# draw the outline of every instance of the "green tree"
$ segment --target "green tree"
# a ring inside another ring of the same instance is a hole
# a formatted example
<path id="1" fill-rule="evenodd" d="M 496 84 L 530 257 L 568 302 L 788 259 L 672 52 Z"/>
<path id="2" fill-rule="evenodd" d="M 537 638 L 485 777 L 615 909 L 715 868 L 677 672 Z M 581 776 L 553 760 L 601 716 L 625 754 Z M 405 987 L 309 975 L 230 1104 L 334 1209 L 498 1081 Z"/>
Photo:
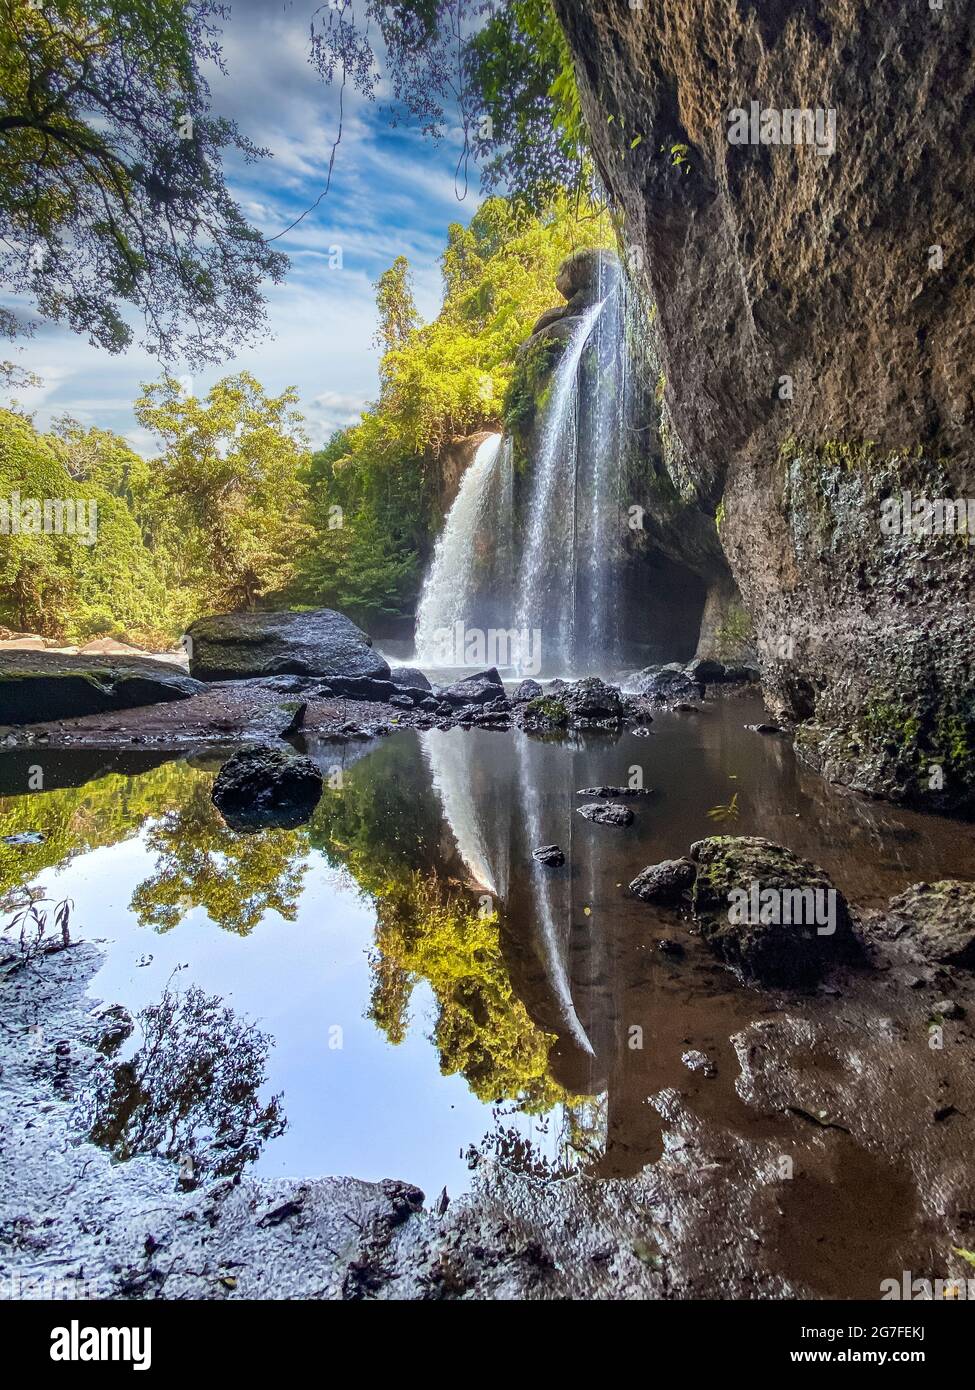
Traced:
<path id="1" fill-rule="evenodd" d="M 125 308 L 132 307 L 143 317 L 146 349 L 168 360 L 179 356 L 190 364 L 216 360 L 228 349 L 253 339 L 264 318 L 261 281 L 281 278 L 287 263 L 247 222 L 226 188 L 221 161 L 229 148 L 252 160 L 263 154 L 240 135 L 233 122 L 212 118 L 204 68 L 221 62 L 217 25 L 226 7 L 201 0 L 0 0 L 0 284 L 32 301 L 43 316 L 66 323 L 112 353 L 124 350 L 133 339 Z M 8 335 L 23 326 L 8 309 L 0 321 Z"/>
<path id="2" fill-rule="evenodd" d="M 168 375 L 159 383 L 146 386 L 135 407 L 138 420 L 162 440 L 163 452 L 158 462 L 164 492 L 184 530 L 183 579 L 194 587 L 203 608 L 255 608 L 258 599 L 282 591 L 293 579 L 295 549 L 303 533 L 304 486 L 298 474 L 306 461 L 306 446 L 295 404 L 298 396 L 291 388 L 272 398 L 249 373 L 242 373 L 219 381 L 203 400 L 185 393 L 177 381 Z"/>

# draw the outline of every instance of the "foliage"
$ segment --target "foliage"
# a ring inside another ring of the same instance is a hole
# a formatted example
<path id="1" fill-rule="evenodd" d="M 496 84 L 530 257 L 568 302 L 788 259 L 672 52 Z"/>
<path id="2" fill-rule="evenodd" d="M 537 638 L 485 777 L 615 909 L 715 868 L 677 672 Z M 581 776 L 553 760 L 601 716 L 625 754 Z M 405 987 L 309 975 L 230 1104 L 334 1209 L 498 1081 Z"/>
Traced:
<path id="1" fill-rule="evenodd" d="M 229 121 L 212 118 L 204 67 L 221 63 L 216 27 L 226 8 L 209 0 L 115 0 L 3 0 L 0 47 L 0 281 L 7 290 L 30 299 L 44 317 L 63 322 L 110 352 L 123 351 L 133 340 L 125 309 L 133 306 L 145 323 L 145 348 L 167 360 L 179 356 L 191 364 L 217 360 L 223 351 L 253 340 L 264 319 L 260 285 L 267 276 L 279 281 L 287 262 L 247 223 L 226 187 L 221 161 L 228 148 L 251 160 L 262 154 Z M 24 326 L 6 310 L 0 328 L 11 334 Z"/>
<path id="2" fill-rule="evenodd" d="M 170 504 L 185 541 L 180 553 L 183 579 L 199 593 L 204 610 L 254 608 L 258 598 L 281 591 L 292 580 L 294 547 L 299 536 L 299 511 L 305 497 L 298 473 L 306 455 L 300 416 L 292 409 L 298 398 L 292 389 L 270 398 L 253 376 L 246 372 L 219 381 L 203 400 L 187 394 L 172 376 L 146 387 L 135 408 L 139 421 L 164 442 L 160 463 L 163 502 Z"/>
<path id="3" fill-rule="evenodd" d="M 118 488 L 126 468 L 144 480 L 144 465 L 120 440 L 94 433 L 85 437 L 70 426 L 62 436 L 42 436 L 25 417 L 0 409 L 0 504 L 9 507 L 16 501 L 84 503 L 85 517 L 97 520 L 97 541 L 89 545 L 77 531 L 30 529 L 15 534 L 11 518 L 0 546 L 0 621 L 48 636 L 82 640 L 107 631 L 145 634 L 151 643 L 154 632 L 164 626 L 169 600 L 163 578 L 124 495 L 112 486 L 111 469 L 115 468 Z M 88 467 L 76 463 L 75 449 L 82 442 L 87 449 Z"/>
<path id="4" fill-rule="evenodd" d="M 350 83 L 371 99 L 384 78 L 392 93 L 391 116 L 396 122 L 404 113 L 434 137 L 441 137 L 449 126 L 460 125 L 464 142 L 457 168 L 458 192 L 466 193 L 471 156 L 485 161 L 481 180 L 486 191 L 504 189 L 529 208 L 539 212 L 562 187 L 588 190 L 592 175 L 584 152 L 587 139 L 570 52 L 550 0 L 509 0 L 501 9 L 491 0 L 408 0 L 392 5 L 383 0 L 350 0 L 316 13 L 312 23 L 312 60 L 325 82 Z"/>
<path id="5" fill-rule="evenodd" d="M 249 1022 L 240 1019 L 218 998 L 192 986 L 182 993 L 167 987 L 159 1003 L 142 1008 L 137 1016 L 144 1041 L 134 1057 L 100 1074 L 90 1098 L 85 1101 L 91 1140 L 108 1149 L 122 1162 L 142 1154 L 156 1154 L 180 1162 L 181 1186 L 189 1187 L 214 1178 L 239 1176 L 247 1164 L 255 1161 L 267 1139 L 279 1136 L 286 1126 L 279 1095 L 262 1104 L 258 1094 L 266 1079 L 266 1061 L 271 1039 Z"/>
<path id="6" fill-rule="evenodd" d="M 574 249 L 608 244 L 612 233 L 606 217 L 578 218 L 568 199 L 562 194 L 538 217 L 528 217 L 503 198 L 488 199 L 466 227 L 453 223 L 441 261 L 445 296 L 438 316 L 428 325 L 416 326 L 406 258 L 400 257 L 378 283 L 379 339 L 383 346 L 380 399 L 354 427 L 337 435 L 314 456 L 307 472 L 309 541 L 299 557 L 293 597 L 301 603 L 334 605 L 364 623 L 411 612 L 438 524 L 438 457 L 453 438 L 500 425 L 517 372 L 518 352 L 541 313 L 552 305 L 557 268 Z"/>

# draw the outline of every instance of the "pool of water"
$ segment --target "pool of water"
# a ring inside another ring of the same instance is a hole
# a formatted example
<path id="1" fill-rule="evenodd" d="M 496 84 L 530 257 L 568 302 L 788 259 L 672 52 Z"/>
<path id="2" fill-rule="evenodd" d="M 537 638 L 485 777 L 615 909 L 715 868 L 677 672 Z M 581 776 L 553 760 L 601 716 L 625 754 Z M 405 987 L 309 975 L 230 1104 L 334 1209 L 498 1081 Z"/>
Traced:
<path id="1" fill-rule="evenodd" d="M 0 892 L 35 885 L 53 900 L 71 898 L 73 933 L 103 943 L 106 954 L 90 994 L 136 1012 L 197 987 L 267 1038 L 267 1052 L 238 1091 L 264 1103 L 277 1094 L 288 1125 L 256 1143 L 250 1167 L 264 1174 L 408 1179 L 432 1195 L 468 1185 L 472 1152 L 549 1175 L 579 1168 L 600 1176 L 630 1175 L 660 1155 L 662 1121 L 646 1098 L 677 1084 L 705 1110 L 742 1130 L 763 1122 L 746 1112 L 735 1094 L 730 1064 L 718 1084 L 698 1080 L 680 1061 L 689 1045 L 730 1062 L 730 1035 L 761 1013 L 761 1000 L 698 949 L 678 918 L 629 898 L 625 886 L 645 865 L 686 852 L 693 841 L 715 833 L 763 834 L 820 863 L 856 907 L 876 906 L 918 878 L 975 877 L 973 827 L 869 802 L 829 787 L 797 764 L 788 741 L 746 731 L 763 713 L 755 697 L 731 696 L 707 703 L 698 714 L 659 713 L 650 735 L 589 733 L 557 738 L 461 730 L 400 733 L 367 745 L 306 745 L 326 773 L 326 791 L 309 826 L 242 836 L 228 830 L 209 799 L 221 757 L 52 750 L 0 755 L 0 835 L 38 829 L 44 843 L 0 846 Z M 632 801 L 636 822 L 625 830 L 592 824 L 576 813 L 579 788 L 640 783 L 653 793 Z M 158 1105 L 184 1106 L 187 1089 L 171 1085 L 173 1073 L 200 1060 L 181 1036 Z M 534 863 L 533 847 L 560 843 L 568 863 L 555 871 Z M 682 939 L 690 954 L 680 969 L 655 948 L 663 935 Z M 143 1039 L 138 1028 L 115 1060 L 131 1059 Z M 45 789 L 27 791 L 28 780 L 39 765 Z M 628 1044 L 635 1027 L 646 1041 L 638 1050 Z M 192 1100 L 181 1119 L 196 1124 Z"/>

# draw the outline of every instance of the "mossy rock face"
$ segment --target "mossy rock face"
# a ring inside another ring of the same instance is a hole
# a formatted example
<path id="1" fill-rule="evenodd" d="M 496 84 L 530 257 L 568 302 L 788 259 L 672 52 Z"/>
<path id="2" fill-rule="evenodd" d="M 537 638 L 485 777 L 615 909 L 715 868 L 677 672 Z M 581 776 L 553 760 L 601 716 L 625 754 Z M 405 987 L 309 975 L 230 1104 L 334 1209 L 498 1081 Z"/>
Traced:
<path id="1" fill-rule="evenodd" d="M 561 701 L 550 697 L 543 696 L 529 701 L 525 708 L 525 714 L 526 720 L 536 727 L 562 728 L 568 724 L 568 711 L 565 704 Z"/>
<path id="2" fill-rule="evenodd" d="M 110 660 L 31 650 L 0 653 L 0 724 L 26 724 L 65 719 L 191 698 L 206 688 L 172 663 L 144 659 Z"/>
<path id="3" fill-rule="evenodd" d="M 697 869 L 691 905 L 707 944 L 728 963 L 742 971 L 746 978 L 773 985 L 806 986 L 817 983 L 831 966 L 850 959 L 858 952 L 848 905 L 824 871 L 785 847 L 760 837 L 714 836 L 691 845 L 690 856 Z"/>
<path id="4" fill-rule="evenodd" d="M 928 960 L 941 964 L 975 969 L 975 883 L 943 879 L 932 884 L 917 883 L 890 901 L 889 922 L 899 935 L 906 934 Z"/>

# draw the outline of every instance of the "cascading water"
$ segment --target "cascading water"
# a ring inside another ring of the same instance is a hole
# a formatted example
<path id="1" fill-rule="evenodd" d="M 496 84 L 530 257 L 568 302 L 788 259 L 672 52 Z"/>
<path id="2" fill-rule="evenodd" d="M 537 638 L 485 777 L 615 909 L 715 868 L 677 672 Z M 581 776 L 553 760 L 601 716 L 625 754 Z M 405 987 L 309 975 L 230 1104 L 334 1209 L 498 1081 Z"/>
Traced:
<path id="1" fill-rule="evenodd" d="M 538 448 L 523 470 L 527 495 L 519 497 L 511 442 L 493 434 L 480 445 L 448 516 L 423 588 L 416 624 L 416 661 L 427 667 L 461 667 L 469 660 L 456 641 L 457 626 L 517 637 L 488 651 L 487 660 L 472 657 L 476 664 L 510 665 L 522 675 L 612 675 L 618 670 L 620 648 L 618 583 L 622 560 L 622 463 L 626 384 L 626 360 L 622 294 L 617 267 L 601 261 L 596 302 L 576 319 L 554 372 L 538 427 Z M 492 652 L 510 651 L 511 662 Z"/>
<path id="2" fill-rule="evenodd" d="M 431 667 L 463 664 L 463 657 L 451 656 L 450 647 L 457 622 L 477 627 L 487 588 L 486 573 L 497 568 L 494 558 L 498 552 L 499 520 L 503 531 L 503 512 L 510 503 L 510 484 L 504 473 L 510 474 L 510 449 L 502 448 L 502 435 L 492 434 L 482 442 L 464 476 L 438 542 L 418 607 L 416 626 L 416 660 Z"/>
<path id="3" fill-rule="evenodd" d="M 571 665 L 575 618 L 576 532 L 576 491 L 578 371 L 582 355 L 603 305 L 600 301 L 579 319 L 553 377 L 552 392 L 542 427 L 540 452 L 533 464 L 532 485 L 526 516 L 516 588 L 515 627 L 520 631 L 540 633 L 543 658 L 547 666 L 567 668 Z"/>

